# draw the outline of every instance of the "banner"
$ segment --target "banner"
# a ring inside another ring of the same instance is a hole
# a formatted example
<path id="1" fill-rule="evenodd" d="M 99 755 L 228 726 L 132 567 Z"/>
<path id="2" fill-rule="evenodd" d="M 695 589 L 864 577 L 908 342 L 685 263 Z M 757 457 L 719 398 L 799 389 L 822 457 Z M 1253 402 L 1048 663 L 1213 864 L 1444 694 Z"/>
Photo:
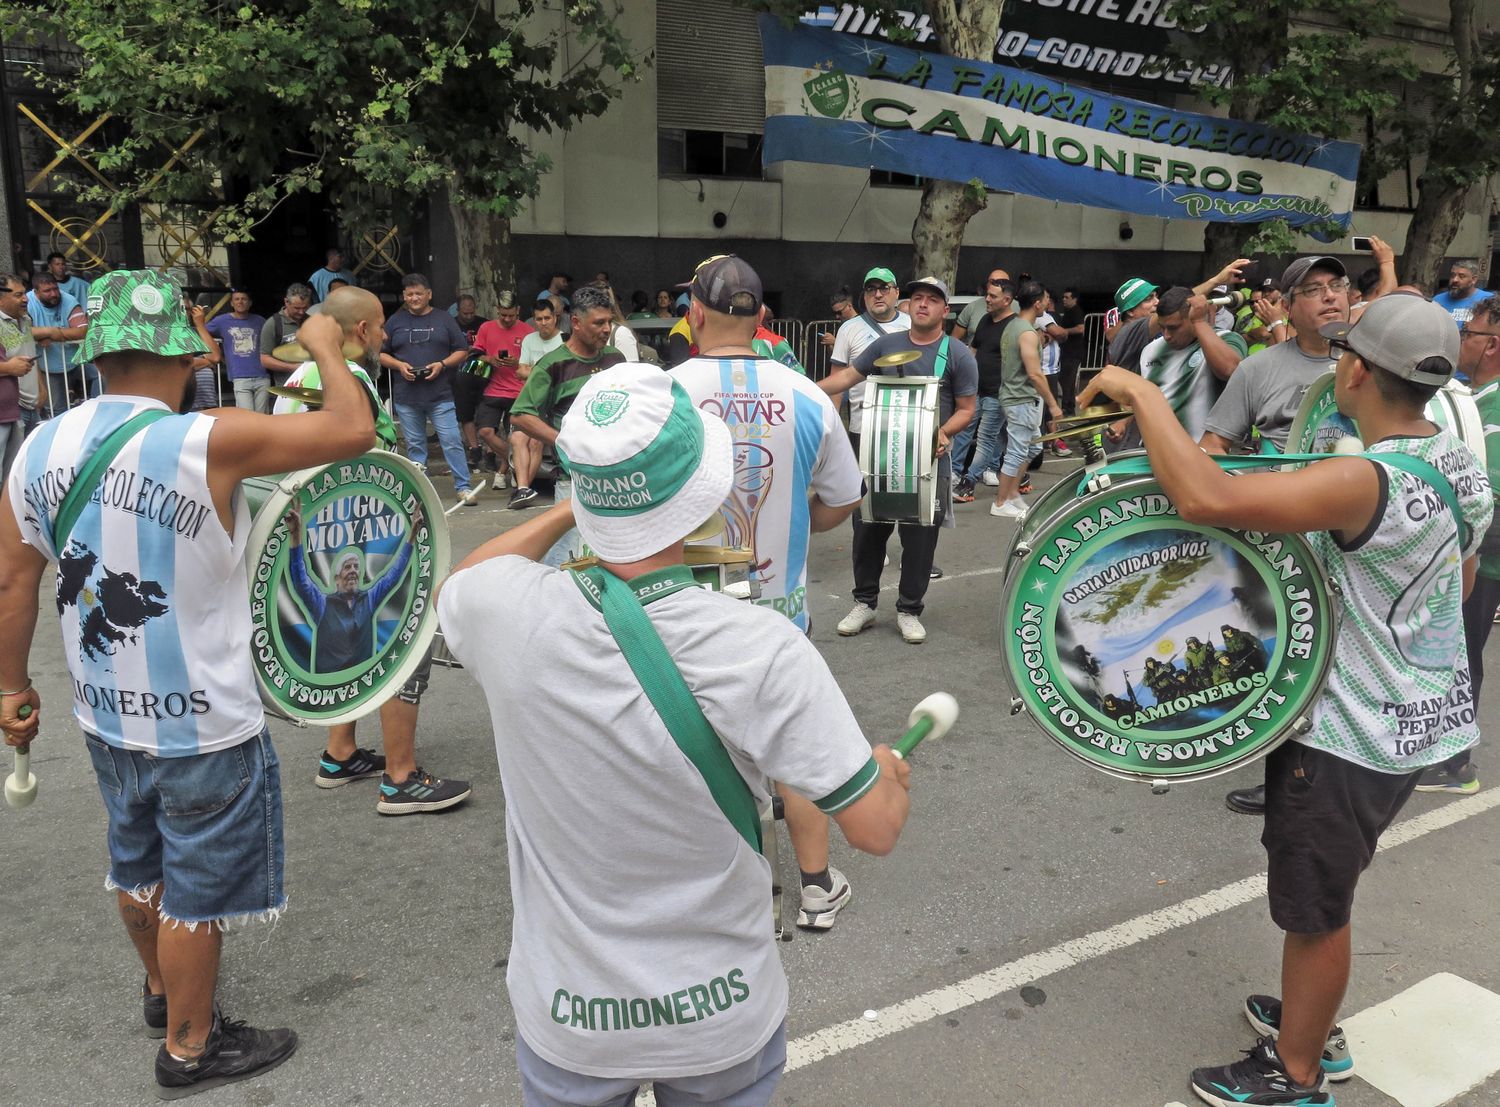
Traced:
<path id="1" fill-rule="evenodd" d="M 989 188 L 1151 216 L 1233 222 L 1256 222 L 1279 217 L 1310 232 L 1318 222 L 1350 226 L 1360 149 L 1357 145 L 1110 96 L 1002 66 L 918 51 L 819 29 L 785 26 L 772 16 L 760 16 L 767 101 L 763 155 L 766 165 L 787 160 L 861 167 L 962 182 L 977 179 Z"/>
<path id="2" fill-rule="evenodd" d="M 1196 65 L 1172 59 L 1166 54 L 1169 33 L 1190 35 L 1166 14 L 1167 0 L 1009 0 L 1004 9 L 992 61 L 1047 75 L 1145 91 L 1171 91 L 1170 85 L 1230 85 L 1233 67 L 1223 64 Z M 937 36 L 929 14 L 921 11 L 869 12 L 859 4 L 821 5 L 800 17 L 802 24 L 854 35 L 886 38 L 884 21 L 911 32 L 911 45 L 924 50 L 936 50 Z"/>

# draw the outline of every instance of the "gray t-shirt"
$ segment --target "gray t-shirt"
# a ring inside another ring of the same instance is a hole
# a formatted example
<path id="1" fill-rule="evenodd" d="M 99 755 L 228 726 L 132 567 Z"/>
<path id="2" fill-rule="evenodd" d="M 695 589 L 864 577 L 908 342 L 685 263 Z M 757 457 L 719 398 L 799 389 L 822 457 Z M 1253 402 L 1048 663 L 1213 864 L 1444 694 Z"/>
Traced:
<path id="1" fill-rule="evenodd" d="M 1290 428 L 1306 390 L 1318 377 L 1332 370 L 1337 361 L 1329 355 L 1311 356 L 1302 351 L 1295 341 L 1287 341 L 1267 348 L 1244 359 L 1227 382 L 1204 423 L 1204 429 L 1223 438 L 1233 445 L 1250 446 L 1252 429 L 1258 429 L 1261 436 L 1284 451 Z"/>
<path id="2" fill-rule="evenodd" d="M 1144 316 L 1125 323 L 1116 333 L 1109 345 L 1107 355 L 1108 363 L 1140 373 L 1140 356 L 1152 339 L 1149 328 L 1150 316 Z"/>
<path id="3" fill-rule="evenodd" d="M 1001 340 L 1000 349 L 1002 365 L 1002 378 L 998 396 L 1002 407 L 1040 401 L 1041 397 L 1028 375 L 1020 349 L 1020 338 L 1029 328 L 1035 328 L 1035 321 L 1029 324 L 1023 315 L 1017 323 L 1006 330 Z"/>
<path id="4" fill-rule="evenodd" d="M 946 343 L 947 357 L 939 391 L 939 424 L 946 423 L 954 414 L 956 397 L 976 395 L 978 385 L 978 369 L 973 353 L 964 343 L 945 336 L 937 341 L 921 344 L 911 340 L 909 330 L 883 336 L 866 347 L 851 363 L 863 376 L 873 375 L 907 377 L 935 375 L 937 359 L 941 347 Z M 916 350 L 922 355 L 919 359 L 899 366 L 878 369 L 874 364 L 875 358 L 907 350 Z"/>
<path id="5" fill-rule="evenodd" d="M 972 338 L 981 318 L 988 314 L 986 299 L 982 296 L 965 306 L 959 314 L 955 322 L 955 329 L 964 328 L 966 339 Z"/>

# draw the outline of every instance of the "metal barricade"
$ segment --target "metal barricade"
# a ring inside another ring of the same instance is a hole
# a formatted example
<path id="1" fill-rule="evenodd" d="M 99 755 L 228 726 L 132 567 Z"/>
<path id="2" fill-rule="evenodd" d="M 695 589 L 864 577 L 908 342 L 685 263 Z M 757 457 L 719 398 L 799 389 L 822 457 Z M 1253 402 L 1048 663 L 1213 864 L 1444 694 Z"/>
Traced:
<path id="1" fill-rule="evenodd" d="M 840 320 L 828 319 L 809 321 L 805 324 L 803 335 L 803 348 L 800 352 L 800 358 L 809 378 L 814 381 L 820 381 L 831 373 L 832 338 L 840 325 Z M 824 335 L 829 336 L 830 341 L 824 342 Z"/>
<path id="2" fill-rule="evenodd" d="M 1108 313 L 1095 313 L 1084 316 L 1084 353 L 1080 368 L 1082 372 L 1100 368 L 1107 364 L 1107 355 L 1108 341 L 1105 335 L 1105 321 Z"/>

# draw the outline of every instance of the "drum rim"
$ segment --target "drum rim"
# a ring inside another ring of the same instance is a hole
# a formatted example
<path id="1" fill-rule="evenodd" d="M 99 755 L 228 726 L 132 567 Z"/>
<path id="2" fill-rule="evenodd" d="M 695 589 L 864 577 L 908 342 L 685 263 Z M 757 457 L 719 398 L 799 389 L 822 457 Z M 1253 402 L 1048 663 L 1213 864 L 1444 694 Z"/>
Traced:
<path id="1" fill-rule="evenodd" d="M 1306 700 L 1277 735 L 1245 756 L 1211 768 L 1173 772 L 1166 768 L 1152 772 L 1127 770 L 1097 762 L 1086 755 L 1072 742 L 1053 732 L 1024 694 L 1031 683 L 1013 669 L 1007 641 L 1013 626 L 1012 605 L 1024 574 L 1012 568 L 1013 562 L 1026 555 L 1018 550 L 1020 527 L 1007 554 L 1007 562 L 999 606 L 1001 668 L 1014 714 L 1025 713 L 1042 733 L 1076 759 L 1094 769 L 1118 779 L 1155 784 L 1201 781 L 1241 769 L 1263 758 L 1288 739 L 1306 730 L 1302 724 L 1311 722 L 1314 707 L 1324 691 L 1332 671 L 1342 619 L 1342 607 L 1327 572 L 1311 543 L 1301 534 L 1267 536 L 1293 541 L 1302 548 L 1301 561 L 1310 568 L 1313 578 L 1308 585 L 1326 614 L 1317 633 L 1329 639 L 1329 646 L 1309 687 Z M 1153 473 L 1112 476 L 1110 486 L 1100 492 L 1114 493 L 1146 485 L 1165 495 Z M 1029 533 L 1033 535 L 1048 534 L 1079 500 L 1088 497 L 1068 496 Z M 1184 523 L 1184 527 L 1243 535 L 1243 531 Z M 1132 456 L 1146 451 L 1128 451 L 1118 457 Z"/>
<path id="2" fill-rule="evenodd" d="M 873 465 L 874 431 L 870 423 L 876 405 L 874 401 L 881 387 L 921 387 L 925 394 L 918 408 L 919 418 L 930 416 L 934 441 L 940 426 L 941 378 L 926 376 L 902 376 L 873 374 L 863 378 L 862 384 L 877 386 L 865 389 L 858 403 L 864 415 L 860 437 L 860 446 L 856 460 L 865 488 L 858 511 L 862 523 L 890 522 L 917 525 L 936 525 L 938 503 L 940 492 L 938 487 L 939 459 L 935 458 L 929 463 L 928 488 L 924 490 L 919 486 L 924 476 L 918 469 L 919 490 L 915 493 L 919 507 L 930 506 L 931 521 L 925 524 L 915 520 L 876 520 L 870 506 L 873 490 L 871 483 L 874 473 L 866 471 L 866 456 Z"/>
<path id="3" fill-rule="evenodd" d="M 391 688 L 391 696 L 376 698 L 373 694 L 340 705 L 348 710 L 313 714 L 280 701 L 272 691 L 258 658 L 251 658 L 263 710 L 296 723 L 330 726 L 353 722 L 369 714 L 394 695 L 421 664 L 438 628 L 435 594 L 451 565 L 451 541 L 439 494 L 425 473 L 406 457 L 393 451 L 373 449 L 358 457 L 279 474 L 248 478 L 242 483 L 265 482 L 272 484 L 275 495 L 287 498 L 304 488 L 309 480 L 331 468 L 374 456 L 384 464 L 403 470 L 412 483 L 426 489 L 427 497 L 424 507 L 432 544 L 433 588 L 405 656 L 380 681 L 381 689 Z M 284 503 L 281 510 L 273 514 L 262 509 L 254 514 L 247 539 L 245 563 L 249 587 L 253 590 L 256 563 L 290 503 Z"/>
<path id="4" fill-rule="evenodd" d="M 1437 390 L 1429 402 L 1445 404 L 1452 416 L 1452 426 L 1445 428 L 1473 452 L 1483 468 L 1487 462 L 1483 420 L 1478 412 L 1472 388 L 1461 382 L 1451 378 L 1448 383 Z M 1336 374 L 1331 371 L 1319 375 L 1307 388 L 1289 430 L 1287 440 L 1288 452 L 1305 452 L 1301 446 L 1313 409 L 1321 403 L 1325 395 L 1332 390 Z M 1297 468 L 1305 463 L 1293 462 L 1286 467 Z"/>

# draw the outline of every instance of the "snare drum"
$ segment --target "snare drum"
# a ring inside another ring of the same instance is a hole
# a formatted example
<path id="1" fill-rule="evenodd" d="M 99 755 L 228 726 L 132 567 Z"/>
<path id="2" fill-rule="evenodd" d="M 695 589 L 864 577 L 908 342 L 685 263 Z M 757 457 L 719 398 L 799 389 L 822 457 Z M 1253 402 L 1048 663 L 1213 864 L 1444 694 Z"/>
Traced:
<path id="1" fill-rule="evenodd" d="M 1002 657 L 1013 693 L 1012 711 L 1027 710 L 1048 736 L 1084 763 L 1116 777 L 1158 784 L 1215 777 L 1263 756 L 1293 733 L 1305 731 L 1335 655 L 1337 599 L 1318 559 L 1302 536 L 1233 531 L 1183 522 L 1152 475 L 1112 477 L 1107 487 L 1077 496 L 1077 477 L 1058 484 L 1030 510 L 1011 543 L 1001 607 Z"/>
<path id="2" fill-rule="evenodd" d="M 450 566 L 449 536 L 440 498 L 423 473 L 403 456 L 373 450 L 352 460 L 275 477 L 251 478 L 241 484 L 253 517 L 247 559 L 251 593 L 253 662 L 264 705 L 270 713 L 299 722 L 327 726 L 356 720 L 389 699 L 421 664 L 438 625 L 433 591 Z M 301 536 L 295 552 L 290 542 L 288 511 L 295 505 L 301 512 Z"/>
<path id="3" fill-rule="evenodd" d="M 925 526 L 933 525 L 937 517 L 938 486 L 937 443 L 940 380 L 932 377 L 868 376 L 862 404 L 864 415 L 858 460 L 867 489 L 859 511 L 863 522 L 912 523 Z"/>
<path id="4" fill-rule="evenodd" d="M 1355 422 L 1338 412 L 1334 401 L 1334 374 L 1330 372 L 1322 375 L 1308 387 L 1290 430 L 1287 442 L 1287 453 L 1332 453 L 1340 440 L 1360 437 Z M 1461 440 L 1474 454 L 1481 468 L 1487 465 L 1483 423 L 1471 390 L 1461 382 L 1451 381 L 1435 393 L 1424 409 L 1426 418 Z"/>

